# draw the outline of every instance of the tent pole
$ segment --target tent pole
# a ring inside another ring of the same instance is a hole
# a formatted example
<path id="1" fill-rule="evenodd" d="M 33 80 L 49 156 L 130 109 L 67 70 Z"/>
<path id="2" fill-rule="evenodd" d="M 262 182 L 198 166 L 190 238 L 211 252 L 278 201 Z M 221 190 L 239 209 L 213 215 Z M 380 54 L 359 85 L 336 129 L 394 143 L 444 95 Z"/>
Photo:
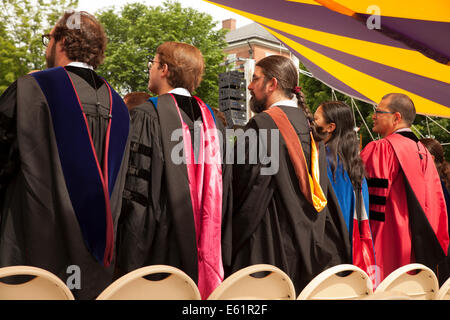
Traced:
<path id="1" fill-rule="evenodd" d="M 370 129 L 369 128 L 365 120 L 360 111 L 353 98 L 351 98 L 351 102 L 352 106 L 354 105 L 360 116 L 364 124 L 370 135 L 372 139 L 373 142 L 375 140 Z"/>
<path id="2" fill-rule="evenodd" d="M 411 128 L 415 130 L 419 135 L 421 138 L 425 138 L 417 128 L 413 125 L 411 125 Z"/>
<path id="3" fill-rule="evenodd" d="M 434 120 L 430 117 L 426 115 L 426 118 L 428 118 L 432 121 L 442 129 L 448 134 L 450 134 L 450 132 L 440 124 Z"/>

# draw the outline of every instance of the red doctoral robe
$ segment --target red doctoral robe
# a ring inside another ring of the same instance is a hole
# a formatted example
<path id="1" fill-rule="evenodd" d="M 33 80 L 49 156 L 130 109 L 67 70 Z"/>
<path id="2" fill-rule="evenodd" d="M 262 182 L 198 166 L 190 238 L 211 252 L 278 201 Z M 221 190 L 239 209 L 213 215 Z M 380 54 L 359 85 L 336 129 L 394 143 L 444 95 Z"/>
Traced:
<path id="1" fill-rule="evenodd" d="M 369 143 L 361 153 L 361 157 L 365 164 L 368 181 L 370 200 L 370 220 L 374 243 L 374 248 L 381 281 L 393 271 L 401 266 L 415 262 L 425 264 L 443 278 L 448 276 L 447 258 L 449 242 L 447 213 L 444 197 L 440 184 L 439 176 L 432 157 L 428 150 L 419 142 L 412 132 L 393 133 L 384 139 Z"/>

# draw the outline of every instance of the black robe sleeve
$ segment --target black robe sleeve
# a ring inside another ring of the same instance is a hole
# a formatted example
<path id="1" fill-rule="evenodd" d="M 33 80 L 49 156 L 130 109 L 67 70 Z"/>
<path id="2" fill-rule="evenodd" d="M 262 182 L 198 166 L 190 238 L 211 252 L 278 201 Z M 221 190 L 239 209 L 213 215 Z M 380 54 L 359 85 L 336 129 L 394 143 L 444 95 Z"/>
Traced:
<path id="1" fill-rule="evenodd" d="M 4 207 L 3 206 L 4 193 L 6 192 L 6 188 L 12 178 L 17 172 L 19 165 L 19 155 L 17 143 L 16 120 L 17 104 L 16 100 L 17 86 L 17 80 L 1 95 L 0 100 L 0 208 Z"/>
<path id="2" fill-rule="evenodd" d="M 232 218 L 233 202 L 232 181 L 233 167 L 231 162 L 226 160 L 228 148 L 233 148 L 234 144 L 233 136 L 227 136 L 225 126 L 216 114 L 216 128 L 221 132 L 223 140 L 222 143 L 222 159 L 223 163 L 222 168 L 222 181 L 223 185 L 222 202 L 222 233 L 221 237 L 222 245 L 222 261 L 225 269 L 231 264 L 232 246 Z"/>
<path id="3" fill-rule="evenodd" d="M 320 212 L 316 211 L 303 195 L 300 190 L 294 168 L 292 164 L 283 138 L 279 135 L 272 140 L 272 135 L 278 132 L 274 121 L 265 112 L 257 115 L 247 124 L 246 131 L 254 129 L 259 142 L 250 143 L 245 139 L 237 140 L 237 149 L 240 143 L 245 145 L 245 164 L 235 164 L 233 171 L 233 241 L 231 266 L 226 271 L 226 276 L 246 266 L 263 263 L 275 265 L 287 273 L 293 282 L 298 294 L 307 283 L 323 270 L 337 264 L 348 263 L 349 253 L 348 235 L 344 232 L 345 223 L 334 204 L 335 198 L 329 192 L 324 145 L 319 143 L 320 184 L 330 204 Z M 298 135 L 309 168 L 310 167 L 311 147 L 309 129 L 306 118 L 300 109 L 288 107 L 281 107 L 287 115 Z M 266 174 L 271 171 L 261 170 L 270 167 L 279 169 L 273 174 Z M 266 147 L 260 150 L 260 139 L 267 136 L 266 142 L 261 145 Z M 256 154 L 258 159 L 250 158 Z M 272 167 L 277 161 L 279 166 Z M 272 141 L 278 144 L 273 146 Z"/>
<path id="4" fill-rule="evenodd" d="M 160 207 L 166 202 L 160 198 L 165 196 L 162 184 L 163 168 L 163 161 L 162 147 L 160 141 L 160 130 L 157 116 L 150 101 L 133 109 L 130 113 L 132 123 L 130 153 L 127 177 L 124 192 L 122 210 L 118 230 L 118 264 L 119 272 L 128 272 L 148 264 L 147 258 L 149 253 L 156 247 L 165 247 L 163 242 L 156 243 L 157 236 L 156 231 L 163 240 L 167 237 L 160 233 L 168 233 L 168 229 L 163 227 L 168 225 L 165 214 L 165 208 Z"/>
<path id="5" fill-rule="evenodd" d="M 169 188 L 166 176 L 167 165 L 164 158 L 161 132 L 162 130 L 159 116 L 151 102 L 147 102 L 135 108 L 130 113 L 132 126 L 131 131 L 131 141 L 128 171 L 123 198 L 123 205 L 118 230 L 118 268 L 116 276 L 128 272 L 146 265 L 159 264 L 171 265 L 186 270 L 186 266 L 183 262 L 181 249 L 176 233 L 178 229 L 188 233 L 188 226 L 179 226 L 168 204 L 168 198 L 176 192 L 181 192 L 181 189 Z M 228 264 L 231 259 L 231 237 L 232 201 L 233 197 L 232 188 L 232 165 L 225 162 L 226 148 L 224 146 L 222 171 L 223 187 L 222 225 L 222 255 L 224 264 Z M 217 127 L 224 138 L 223 142 L 226 143 L 226 135 L 225 128 L 221 122 L 216 121 Z M 185 120 L 193 131 L 193 122 L 187 117 Z M 192 260 L 196 261 L 196 257 L 192 255 Z"/>
<path id="6" fill-rule="evenodd" d="M 255 154 L 259 154 L 258 145 L 254 145 L 249 142 L 249 139 L 237 138 L 234 153 L 235 159 L 233 169 L 233 209 L 234 215 L 239 215 L 239 223 L 233 224 L 233 252 L 238 251 L 243 242 L 253 233 L 259 224 L 266 209 L 273 196 L 274 188 L 271 175 L 260 175 L 263 164 L 259 160 L 254 163 L 250 161 L 250 157 Z M 245 132 L 253 130 L 258 138 L 258 126 L 252 118 L 245 127 Z M 245 150 L 243 161 L 240 159 L 241 155 L 239 150 Z"/>

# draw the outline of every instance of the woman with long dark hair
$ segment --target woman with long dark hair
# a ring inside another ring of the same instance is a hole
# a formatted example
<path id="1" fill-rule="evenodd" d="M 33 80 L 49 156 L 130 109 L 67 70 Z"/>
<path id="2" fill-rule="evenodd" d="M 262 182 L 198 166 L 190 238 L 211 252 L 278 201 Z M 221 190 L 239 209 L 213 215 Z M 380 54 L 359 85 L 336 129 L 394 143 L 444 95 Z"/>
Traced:
<path id="1" fill-rule="evenodd" d="M 369 196 L 363 163 L 359 155 L 359 143 L 354 127 L 353 115 L 350 107 L 343 102 L 337 101 L 329 101 L 321 104 L 315 112 L 314 117 L 318 130 L 318 134 L 323 140 L 326 145 L 327 159 L 327 171 L 329 179 L 336 195 L 348 229 L 352 246 L 353 263 L 373 276 L 375 271 L 375 262 L 372 239 L 368 218 L 369 206 Z"/>

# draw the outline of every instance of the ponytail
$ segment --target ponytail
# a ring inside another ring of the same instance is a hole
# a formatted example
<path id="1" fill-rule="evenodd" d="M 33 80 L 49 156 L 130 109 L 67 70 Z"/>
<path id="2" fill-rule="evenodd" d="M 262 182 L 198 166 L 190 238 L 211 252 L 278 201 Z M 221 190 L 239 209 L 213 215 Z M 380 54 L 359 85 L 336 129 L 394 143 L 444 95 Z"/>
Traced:
<path id="1" fill-rule="evenodd" d="M 301 87 L 295 86 L 292 90 L 292 94 L 293 92 L 296 96 L 298 105 L 300 109 L 302 109 L 307 119 L 309 124 L 310 130 L 312 133 L 315 140 L 318 141 L 322 140 L 322 136 L 318 133 L 317 126 L 314 120 L 314 117 L 312 113 L 306 103 L 305 98 L 302 91 L 301 92 Z"/>

